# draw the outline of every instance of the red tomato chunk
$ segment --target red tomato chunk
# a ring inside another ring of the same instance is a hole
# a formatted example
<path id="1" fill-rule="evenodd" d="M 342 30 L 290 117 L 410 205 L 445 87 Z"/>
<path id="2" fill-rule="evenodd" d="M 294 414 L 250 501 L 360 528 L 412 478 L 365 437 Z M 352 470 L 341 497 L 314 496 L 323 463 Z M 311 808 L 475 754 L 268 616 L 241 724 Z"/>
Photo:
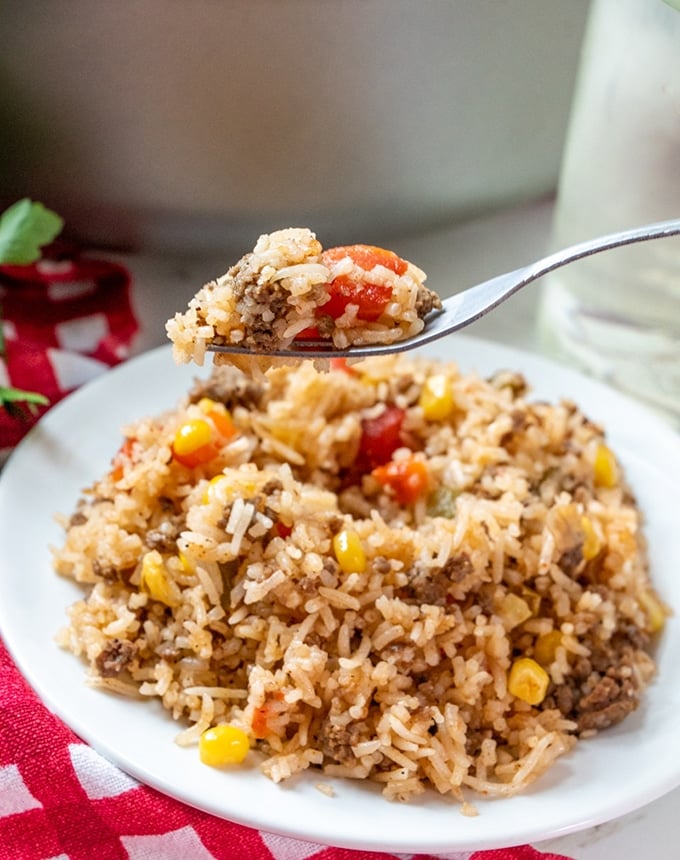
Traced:
<path id="1" fill-rule="evenodd" d="M 401 431 L 405 413 L 402 408 L 394 406 L 388 406 L 383 413 L 375 418 L 362 420 L 362 432 L 359 449 L 359 458 L 365 465 L 365 470 L 370 471 L 377 466 L 384 464 L 390 461 L 394 452 L 404 444 L 401 435 Z"/>
<path id="2" fill-rule="evenodd" d="M 427 467 L 421 460 L 409 459 L 389 462 L 374 469 L 372 473 L 376 480 L 383 486 L 391 489 L 397 501 L 403 505 L 412 504 L 429 490 L 429 475 Z"/>

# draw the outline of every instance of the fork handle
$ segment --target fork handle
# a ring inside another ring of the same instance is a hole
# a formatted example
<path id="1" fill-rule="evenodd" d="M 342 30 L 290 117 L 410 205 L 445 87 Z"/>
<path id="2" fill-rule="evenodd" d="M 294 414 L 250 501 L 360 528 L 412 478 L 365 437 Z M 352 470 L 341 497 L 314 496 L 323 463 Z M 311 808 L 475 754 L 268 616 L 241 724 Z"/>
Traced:
<path id="1" fill-rule="evenodd" d="M 606 235 L 578 243 L 550 254 L 539 260 L 490 279 L 447 299 L 443 318 L 439 320 L 437 337 L 441 337 L 444 331 L 450 333 L 466 326 L 483 316 L 507 298 L 531 282 L 567 264 L 603 251 L 644 241 L 672 236 L 680 234 L 680 219 L 672 219 Z M 421 343 L 427 342 L 427 338 L 422 338 Z"/>
<path id="2" fill-rule="evenodd" d="M 667 237 L 680 234 L 680 219 L 671 219 L 609 234 L 575 244 L 549 255 L 526 268 L 531 270 L 531 280 L 541 276 L 563 265 L 602 251 L 649 240 Z M 536 268 L 536 274 L 532 273 Z"/>

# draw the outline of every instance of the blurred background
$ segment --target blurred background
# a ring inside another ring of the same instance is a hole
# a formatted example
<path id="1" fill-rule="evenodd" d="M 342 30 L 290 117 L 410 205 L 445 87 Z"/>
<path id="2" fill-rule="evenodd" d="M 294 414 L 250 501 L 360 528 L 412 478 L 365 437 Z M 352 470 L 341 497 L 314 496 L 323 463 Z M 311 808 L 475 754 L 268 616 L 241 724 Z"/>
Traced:
<path id="1" fill-rule="evenodd" d="M 261 233 L 290 226 L 310 226 L 324 246 L 360 242 L 390 247 L 428 272 L 428 283 L 443 296 L 536 258 L 546 247 L 589 3 L 583 0 L 155 0 L 116 3 L 81 0 L 1 0 L 0 11 L 0 211 L 24 196 L 41 202 L 65 218 L 64 238 L 106 264 L 96 286 L 109 309 L 105 319 L 82 266 L 41 270 L 37 292 L 0 272 L 0 311 L 7 349 L 0 357 L 0 384 L 40 391 L 51 401 L 103 372 L 110 363 L 166 343 L 165 322 L 185 305 L 202 284 L 220 275 L 253 246 Z M 509 314 L 493 314 L 475 325 L 473 334 L 533 348 L 537 290 L 516 296 Z M 17 441 L 17 422 L 11 423 L 5 450 Z M 120 296 L 112 295 L 109 278 L 117 278 Z"/>
<path id="2" fill-rule="evenodd" d="M 323 242 L 384 241 L 387 236 L 422 233 L 555 192 L 588 5 L 587 0 L 427 0 L 223 0 L 137 0 L 133 3 L 99 3 L 88 0 L 3 0 L 0 10 L 3 49 L 0 55 L 0 195 L 3 205 L 27 194 L 59 211 L 81 241 L 123 250 L 234 254 L 251 248 L 258 233 L 293 224 L 313 226 Z"/>

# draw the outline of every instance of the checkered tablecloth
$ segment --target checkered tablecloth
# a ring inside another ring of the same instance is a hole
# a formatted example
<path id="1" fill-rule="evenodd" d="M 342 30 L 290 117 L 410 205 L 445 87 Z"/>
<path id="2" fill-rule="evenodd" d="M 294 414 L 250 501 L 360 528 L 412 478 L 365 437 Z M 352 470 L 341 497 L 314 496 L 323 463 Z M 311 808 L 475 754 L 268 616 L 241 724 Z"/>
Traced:
<path id="1" fill-rule="evenodd" d="M 7 361 L 0 361 L 0 384 L 44 394 L 52 406 L 73 390 L 128 357 L 133 339 L 139 328 L 132 303 L 130 274 L 123 266 L 76 252 L 68 246 L 54 245 L 40 261 L 30 266 L 0 266 L 0 305 Z M 0 410 L 0 452 L 10 452 L 45 409 L 41 409 L 27 421 L 19 421 Z"/>
<path id="2" fill-rule="evenodd" d="M 258 831 L 220 819 L 187 806 L 135 781 L 96 753 L 42 705 L 21 676 L 0 641 L 0 860 L 187 860 L 379 860 L 396 860 L 396 855 L 326 847 Z M 489 851 L 453 853 L 444 855 L 452 860 L 564 860 L 528 846 Z M 427 860 L 430 854 L 400 855 L 400 860 Z"/>
<path id="3" fill-rule="evenodd" d="M 84 743 L 39 701 L 22 677 L 0 639 L 0 860 L 281 860 L 394 860 L 395 855 L 321 846 L 258 831 L 220 819 L 187 806 L 133 780 Z M 7 363 L 0 366 L 0 383 L 44 393 L 52 403 L 126 357 L 139 324 L 134 316 L 129 273 L 120 266 L 78 255 L 59 253 L 30 267 L 0 269 L 0 301 L 4 313 Z M 499 850 L 448 854 L 450 860 L 564 860 L 527 846 Z M 35 419 L 21 424 L 0 412 L 0 449 L 12 450 Z M 409 860 L 427 860 L 428 854 L 401 855 Z"/>

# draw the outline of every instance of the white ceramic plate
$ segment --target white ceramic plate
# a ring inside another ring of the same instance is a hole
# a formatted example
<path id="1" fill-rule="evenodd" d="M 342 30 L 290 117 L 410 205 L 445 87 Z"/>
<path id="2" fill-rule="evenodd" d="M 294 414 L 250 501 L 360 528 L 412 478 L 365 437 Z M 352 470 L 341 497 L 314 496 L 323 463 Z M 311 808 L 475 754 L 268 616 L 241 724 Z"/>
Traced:
<path id="1" fill-rule="evenodd" d="M 126 701 L 85 686 L 83 664 L 55 646 L 53 636 L 64 623 L 66 607 L 80 596 L 79 588 L 52 573 L 48 545 L 59 543 L 62 534 L 53 519 L 55 512 L 71 513 L 80 490 L 105 471 L 119 443 L 122 423 L 170 408 L 188 388 L 193 377 L 208 371 L 175 367 L 168 348 L 163 347 L 129 361 L 55 406 L 14 452 L 0 478 L 0 630 L 19 667 L 44 701 L 83 739 L 134 777 L 198 808 L 246 825 L 323 844 L 395 852 L 469 851 L 541 840 L 580 830 L 630 812 L 680 785 L 680 734 L 677 721 L 680 697 L 680 623 L 676 617 L 667 624 L 658 653 L 660 671 L 641 708 L 621 725 L 579 745 L 526 793 L 513 799 L 477 802 L 479 817 L 461 816 L 458 806 L 432 794 L 409 805 L 388 803 L 374 786 L 305 774 L 285 785 L 274 785 L 256 770 L 219 771 L 200 765 L 195 749 L 181 749 L 172 742 L 178 727 L 153 703 Z M 660 419 L 631 400 L 580 375 L 535 356 L 467 337 L 455 336 L 439 354 L 456 360 L 462 368 L 486 374 L 503 367 L 524 371 L 537 398 L 555 400 L 563 396 L 576 400 L 590 417 L 605 424 L 646 515 L 654 581 L 670 605 L 680 608 L 680 489 L 680 438 Z M 319 781 L 333 786 L 332 798 L 318 790 Z"/>

